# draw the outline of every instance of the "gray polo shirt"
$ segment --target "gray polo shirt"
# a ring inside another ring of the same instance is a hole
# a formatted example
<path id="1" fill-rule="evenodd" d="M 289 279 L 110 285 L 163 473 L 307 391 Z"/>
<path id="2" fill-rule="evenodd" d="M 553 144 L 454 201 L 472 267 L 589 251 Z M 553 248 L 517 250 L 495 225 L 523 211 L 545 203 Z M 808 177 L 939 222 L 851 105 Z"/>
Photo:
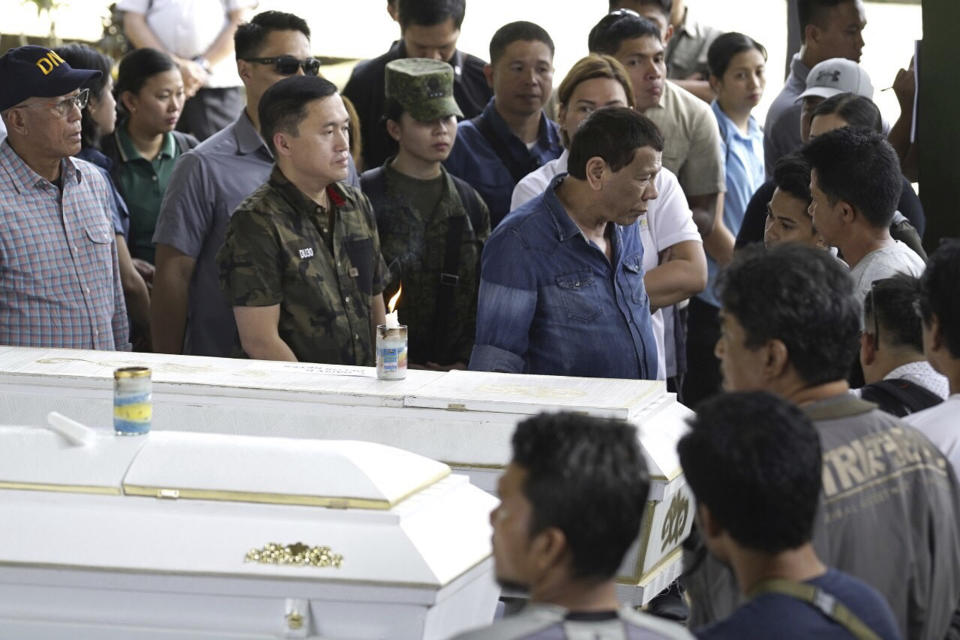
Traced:
<path id="1" fill-rule="evenodd" d="M 239 343 L 232 308 L 220 289 L 216 254 L 223 244 L 229 219 L 241 202 L 267 181 L 273 166 L 273 156 L 244 111 L 235 122 L 179 158 L 163 200 L 153 240 L 155 244 L 166 244 L 195 259 L 196 265 L 189 286 L 188 309 L 183 354 L 228 357 L 236 354 L 235 348 Z M 359 187 L 357 174 L 351 160 L 348 184 Z"/>
<path id="2" fill-rule="evenodd" d="M 764 148 L 766 176 L 771 178 L 776 161 L 783 156 L 799 148 L 802 144 L 800 129 L 801 104 L 796 101 L 806 89 L 806 79 L 810 70 L 797 52 L 791 62 L 790 73 L 783 88 L 768 109 L 764 125 Z"/>

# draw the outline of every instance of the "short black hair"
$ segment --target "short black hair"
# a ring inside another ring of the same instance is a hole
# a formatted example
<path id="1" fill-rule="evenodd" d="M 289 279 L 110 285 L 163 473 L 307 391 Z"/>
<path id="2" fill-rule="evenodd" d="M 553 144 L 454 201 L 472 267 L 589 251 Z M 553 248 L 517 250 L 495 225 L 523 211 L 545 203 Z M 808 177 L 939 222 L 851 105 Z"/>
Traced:
<path id="1" fill-rule="evenodd" d="M 699 404 L 696 416 L 689 420 L 691 430 L 678 441 L 677 449 L 686 481 L 696 497 L 737 544 L 752 550 L 773 554 L 797 548 L 811 541 L 822 483 L 822 454 L 819 436 L 814 426 L 801 410 L 770 392 L 756 391 L 721 394 Z"/>
<path id="2" fill-rule="evenodd" d="M 572 177 L 582 180 L 586 179 L 586 165 L 589 159 L 598 156 L 604 160 L 613 172 L 617 172 L 632 162 L 637 149 L 648 146 L 657 151 L 662 151 L 664 147 L 664 139 L 658 128 L 650 119 L 627 107 L 605 107 L 595 111 L 582 122 L 571 141 L 568 165 L 568 172 Z"/>
<path id="3" fill-rule="evenodd" d="M 337 93 L 337 88 L 333 83 L 319 76 L 304 76 L 296 75 L 282 79 L 267 89 L 260 101 L 258 111 L 262 136 L 272 153 L 276 154 L 273 138 L 276 132 L 285 132 L 295 136 L 299 135 L 298 126 L 306 118 L 308 109 L 311 102 L 329 97 Z"/>
<path id="4" fill-rule="evenodd" d="M 527 472 L 523 492 L 533 508 L 529 536 L 534 536 L 550 526 L 563 531 L 570 550 L 572 578 L 605 580 L 615 576 L 626 552 L 637 538 L 649 491 L 649 478 L 645 461 L 639 446 L 635 427 L 625 422 L 570 413 L 541 414 L 519 423 L 512 438 L 513 462 Z"/>
<path id="5" fill-rule="evenodd" d="M 902 177 L 899 159 L 893 148 L 881 134 L 864 129 L 843 127 L 818 136 L 806 144 L 801 151 L 817 175 L 817 185 L 833 203 L 843 200 L 856 207 L 872 227 L 881 228 L 889 226 L 897 208 L 902 189 Z"/>
<path id="6" fill-rule="evenodd" d="M 652 37 L 661 43 L 661 33 L 656 24 L 630 10 L 623 10 L 618 12 L 608 14 L 601 19 L 591 30 L 588 37 L 588 49 L 590 53 L 599 53 L 614 56 L 619 50 L 623 41 L 646 37 Z"/>
<path id="7" fill-rule="evenodd" d="M 811 386 L 845 379 L 859 348 L 861 304 L 854 293 L 854 284 L 848 270 L 827 251 L 795 243 L 785 243 L 767 250 L 762 244 L 748 246 L 736 252 L 730 265 L 719 273 L 717 286 L 724 313 L 732 315 L 745 330 L 745 347 L 758 348 L 770 340 L 779 340 L 786 346 L 790 363 L 803 381 Z"/>
<path id="8" fill-rule="evenodd" d="M 795 152 L 783 156 L 776 162 L 773 174 L 773 179 L 775 186 L 784 192 L 808 204 L 812 201 L 810 190 L 810 166 L 800 152 Z"/>
<path id="9" fill-rule="evenodd" d="M 640 6 L 651 5 L 661 10 L 662 13 L 667 17 L 668 21 L 672 14 L 673 4 L 673 0 L 640 0 Z M 610 0 L 609 5 L 609 10 L 611 12 L 620 8 L 622 0 Z"/>
<path id="10" fill-rule="evenodd" d="M 118 97 L 125 92 L 137 93 L 152 76 L 174 69 L 179 69 L 168 54 L 152 48 L 139 48 L 128 53 L 120 60 L 115 85 L 115 92 Z"/>
<path id="11" fill-rule="evenodd" d="M 397 19 L 403 31 L 410 25 L 431 26 L 437 25 L 452 19 L 455 28 L 460 30 L 465 14 L 465 0 L 398 0 L 397 5 Z"/>
<path id="12" fill-rule="evenodd" d="M 747 35 L 737 32 L 728 32 L 720 35 L 712 42 L 708 50 L 707 57 L 708 67 L 712 75 L 722 79 L 734 56 L 745 51 L 756 50 L 762 54 L 764 60 L 768 59 L 765 47 Z"/>
<path id="13" fill-rule="evenodd" d="M 805 38 L 805 30 L 808 25 L 813 24 L 817 26 L 823 27 L 823 20 L 828 9 L 838 6 L 847 2 L 853 2 L 856 0 L 797 0 L 797 7 L 800 30 L 801 43 Z"/>
<path id="14" fill-rule="evenodd" d="M 920 309 L 925 325 L 930 325 L 934 313 L 938 317 L 940 330 L 946 342 L 947 348 L 953 358 L 960 358 L 960 240 L 950 239 L 944 241 L 930 257 L 926 269 L 920 278 Z"/>
<path id="15" fill-rule="evenodd" d="M 85 83 L 84 87 L 90 90 L 91 98 L 98 101 L 102 101 L 108 80 L 111 76 L 114 63 L 112 58 L 86 45 L 80 44 L 67 44 L 53 50 L 74 69 L 85 69 L 98 70 L 102 74 L 98 77 L 92 78 Z M 81 131 L 81 143 L 83 148 L 96 147 L 102 133 L 87 108 L 82 110 Z"/>
<path id="16" fill-rule="evenodd" d="M 813 111 L 811 115 L 811 120 L 818 116 L 835 114 L 844 120 L 849 127 L 868 129 L 882 134 L 883 127 L 882 116 L 876 105 L 870 98 L 853 93 L 846 92 L 832 96 L 819 104 Z"/>
<path id="17" fill-rule="evenodd" d="M 550 51 L 552 59 L 555 53 L 555 45 L 547 31 L 535 23 L 524 21 L 516 21 L 505 25 L 499 28 L 492 37 L 489 48 L 490 62 L 493 66 L 498 62 L 505 52 L 506 48 L 511 44 L 518 41 L 538 41 L 547 45 Z"/>
<path id="18" fill-rule="evenodd" d="M 309 39 L 311 35 L 310 28 L 305 20 L 294 14 L 271 10 L 262 12 L 253 17 L 249 22 L 243 23 L 238 26 L 234 35 L 235 55 L 238 60 L 257 57 L 266 39 L 271 32 L 278 31 L 298 31 L 302 33 Z"/>
<path id="19" fill-rule="evenodd" d="M 865 297 L 863 305 L 864 331 L 868 333 L 875 333 L 879 327 L 880 339 L 885 343 L 895 347 L 908 347 L 919 354 L 923 353 L 921 318 L 916 313 L 915 306 L 920 298 L 920 288 L 919 279 L 908 274 L 898 273 L 891 277 L 875 280 Z"/>

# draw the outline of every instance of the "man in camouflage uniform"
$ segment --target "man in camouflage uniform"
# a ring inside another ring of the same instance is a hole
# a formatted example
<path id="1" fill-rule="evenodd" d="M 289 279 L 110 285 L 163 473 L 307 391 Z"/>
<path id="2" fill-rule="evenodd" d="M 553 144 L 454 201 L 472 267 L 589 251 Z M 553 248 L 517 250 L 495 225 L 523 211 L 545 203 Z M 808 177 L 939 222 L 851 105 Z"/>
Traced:
<path id="1" fill-rule="evenodd" d="M 242 348 L 250 358 L 360 365 L 374 364 L 373 328 L 384 321 L 382 293 L 387 272 L 380 250 L 376 222 L 369 202 L 359 191 L 337 182 L 346 178 L 349 164 L 349 117 L 333 83 L 315 76 L 295 76 L 280 81 L 266 91 L 259 105 L 261 132 L 277 162 L 268 180 L 238 207 L 229 222 L 225 243 L 217 256 L 222 289 L 233 305 Z"/>
<path id="2" fill-rule="evenodd" d="M 447 63 L 425 59 L 399 59 L 386 65 L 386 130 L 398 142 L 399 152 L 382 166 L 362 174 L 361 186 L 374 206 L 384 256 L 389 265 L 392 279 L 386 288 L 388 296 L 402 283 L 403 291 L 398 304 L 400 320 L 409 327 L 409 362 L 432 369 L 464 368 L 472 350 L 475 331 L 480 251 L 490 231 L 489 213 L 481 198 L 467 183 L 447 173 L 441 163 L 447 158 L 456 138 L 458 116 L 462 115 L 453 96 L 453 70 Z"/>

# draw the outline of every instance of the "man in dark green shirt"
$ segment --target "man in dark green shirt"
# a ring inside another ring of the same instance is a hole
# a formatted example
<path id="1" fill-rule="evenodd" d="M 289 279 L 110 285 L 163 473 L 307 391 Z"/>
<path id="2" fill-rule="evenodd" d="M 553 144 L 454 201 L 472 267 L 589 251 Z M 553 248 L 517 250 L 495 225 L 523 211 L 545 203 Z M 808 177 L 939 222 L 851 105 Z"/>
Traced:
<path id="1" fill-rule="evenodd" d="M 225 243 L 218 256 L 222 289 L 233 305 L 242 348 L 250 358 L 356 365 L 374 364 L 373 329 L 385 319 L 382 294 L 387 272 L 380 250 L 375 219 L 370 204 L 360 192 L 340 183 L 349 172 L 349 117 L 333 83 L 315 76 L 293 76 L 276 83 L 264 95 L 258 107 L 262 134 L 277 161 L 269 180 L 239 206 L 228 225 Z"/>

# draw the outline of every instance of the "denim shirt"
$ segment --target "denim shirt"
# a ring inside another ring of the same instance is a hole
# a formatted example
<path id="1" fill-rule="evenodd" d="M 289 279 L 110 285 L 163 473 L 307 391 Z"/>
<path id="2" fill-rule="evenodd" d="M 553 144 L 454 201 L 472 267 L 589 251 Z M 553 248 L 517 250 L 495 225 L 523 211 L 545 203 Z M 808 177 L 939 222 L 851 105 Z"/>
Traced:
<path id="1" fill-rule="evenodd" d="M 476 339 L 470 362 L 471 370 L 592 377 L 655 379 L 657 375 L 657 355 L 649 304 L 643 281 L 643 250 L 636 224 L 625 228 L 609 222 L 612 257 L 609 261 L 599 247 L 588 241 L 559 201 L 554 190 L 566 174 L 556 176 L 544 193 L 512 212 L 492 234 L 483 251 Z"/>
<path id="2" fill-rule="evenodd" d="M 448 158 L 444 163 L 449 172 L 467 182 L 479 192 L 489 208 L 491 220 L 491 228 L 495 228 L 510 210 L 510 201 L 516 182 L 491 145 L 471 120 L 464 120 L 458 125 L 456 141 Z M 558 126 L 542 112 L 537 140 L 530 149 L 511 132 L 507 124 L 496 110 L 494 97 L 484 109 L 480 117 L 489 121 L 494 132 L 503 142 L 510 155 L 521 165 L 530 167 L 531 171 L 559 157 L 563 151 Z"/>

